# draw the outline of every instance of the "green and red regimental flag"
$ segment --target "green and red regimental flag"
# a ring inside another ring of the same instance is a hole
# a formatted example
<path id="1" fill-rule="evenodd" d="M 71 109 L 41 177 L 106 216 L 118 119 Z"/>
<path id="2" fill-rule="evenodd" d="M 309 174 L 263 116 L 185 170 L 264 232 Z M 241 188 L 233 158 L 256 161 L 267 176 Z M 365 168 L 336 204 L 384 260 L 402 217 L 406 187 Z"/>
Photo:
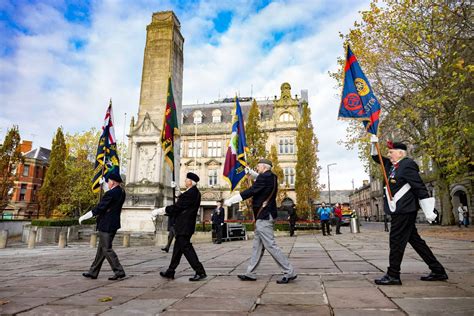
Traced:
<path id="1" fill-rule="evenodd" d="M 175 136 L 178 136 L 179 134 L 176 106 L 174 100 L 172 88 L 171 77 L 169 77 L 168 82 L 168 87 L 167 100 L 163 123 L 163 126 L 161 136 L 161 142 L 165 160 L 169 165 L 171 170 L 174 171 L 174 150 Z"/>

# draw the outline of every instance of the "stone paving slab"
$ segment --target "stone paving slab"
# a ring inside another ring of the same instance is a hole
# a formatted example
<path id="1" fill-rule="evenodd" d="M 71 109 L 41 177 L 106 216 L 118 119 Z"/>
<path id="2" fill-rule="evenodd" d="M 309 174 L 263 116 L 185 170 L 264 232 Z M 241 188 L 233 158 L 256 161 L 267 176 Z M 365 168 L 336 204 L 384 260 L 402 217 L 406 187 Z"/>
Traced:
<path id="1" fill-rule="evenodd" d="M 324 236 L 317 234 L 307 234 L 294 237 L 277 237 L 277 243 L 298 271 L 298 279 L 284 286 L 274 282 L 281 277 L 281 270 L 266 251 L 257 272 L 257 282 L 245 282 L 238 280 L 237 275 L 245 272 L 251 253 L 252 241 L 227 242 L 219 245 L 208 243 L 195 243 L 196 250 L 207 271 L 208 278 L 200 282 L 189 282 L 188 278 L 194 274 L 184 257 L 176 272 L 176 280 L 167 280 L 160 277 L 158 272 L 167 269 L 171 255 L 151 246 L 123 248 L 118 242 L 115 248 L 128 276 L 121 281 L 107 281 L 112 274 L 106 261 L 97 281 L 83 278 L 80 274 L 87 270 L 95 255 L 96 249 L 89 248 L 88 243 L 72 243 L 64 250 L 50 245 L 40 245 L 34 249 L 9 247 L 0 251 L 0 314 L 39 315 L 245 315 L 460 315 L 474 315 L 474 243 L 430 237 L 427 241 L 435 254 L 448 270 L 449 278 L 446 282 L 423 282 L 418 278 L 430 271 L 409 245 L 402 266 L 402 286 L 376 286 L 372 280 L 383 275 L 388 263 L 388 234 L 383 231 L 383 227 L 365 223 L 360 234 L 349 234 L 344 227 L 342 235 Z M 100 302 L 103 297 L 112 297 L 109 301 Z"/>

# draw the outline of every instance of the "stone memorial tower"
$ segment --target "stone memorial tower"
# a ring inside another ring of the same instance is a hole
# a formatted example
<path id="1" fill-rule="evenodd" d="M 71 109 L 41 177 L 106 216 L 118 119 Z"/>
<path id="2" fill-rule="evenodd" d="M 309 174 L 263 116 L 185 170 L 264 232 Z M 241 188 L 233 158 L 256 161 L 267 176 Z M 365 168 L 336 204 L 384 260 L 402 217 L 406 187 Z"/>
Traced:
<path id="1" fill-rule="evenodd" d="M 172 177 L 170 167 L 163 161 L 161 145 L 161 132 L 166 104 L 168 86 L 168 77 L 171 75 L 174 98 L 177 110 L 178 123 L 181 119 L 183 70 L 183 49 L 184 39 L 180 31 L 180 23 L 173 11 L 165 11 L 152 14 L 152 23 L 147 26 L 147 34 L 142 73 L 141 89 L 138 114 L 136 120 L 132 116 L 129 135 L 128 167 L 126 181 L 127 198 L 122 213 L 122 230 L 127 231 L 153 232 L 156 228 L 150 218 L 151 208 L 172 204 L 172 191 L 170 184 Z M 179 183 L 180 149 L 179 138 L 175 145 L 175 168 L 176 182 Z"/>

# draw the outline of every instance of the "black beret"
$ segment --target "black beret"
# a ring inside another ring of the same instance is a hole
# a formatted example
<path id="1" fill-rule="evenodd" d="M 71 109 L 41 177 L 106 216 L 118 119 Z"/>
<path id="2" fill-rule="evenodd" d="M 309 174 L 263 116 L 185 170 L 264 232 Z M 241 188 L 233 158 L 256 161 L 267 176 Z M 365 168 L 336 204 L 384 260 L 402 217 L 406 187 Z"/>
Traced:
<path id="1" fill-rule="evenodd" d="M 198 183 L 200 179 L 199 176 L 194 173 L 190 172 L 188 172 L 186 176 L 186 178 L 187 178 L 197 183 L 197 181 Z"/>
<path id="2" fill-rule="evenodd" d="M 393 145 L 393 149 L 407 150 L 407 146 L 404 144 L 400 142 L 394 142 Z"/>
<path id="3" fill-rule="evenodd" d="M 272 162 L 268 159 L 263 158 L 258 161 L 259 165 L 260 163 L 270 165 L 268 166 L 272 167 Z"/>
<path id="4" fill-rule="evenodd" d="M 112 173 L 114 172 L 107 174 L 106 177 L 107 182 L 109 179 L 112 180 L 113 180 L 119 183 L 122 183 L 123 181 L 120 175 L 116 173 Z"/>

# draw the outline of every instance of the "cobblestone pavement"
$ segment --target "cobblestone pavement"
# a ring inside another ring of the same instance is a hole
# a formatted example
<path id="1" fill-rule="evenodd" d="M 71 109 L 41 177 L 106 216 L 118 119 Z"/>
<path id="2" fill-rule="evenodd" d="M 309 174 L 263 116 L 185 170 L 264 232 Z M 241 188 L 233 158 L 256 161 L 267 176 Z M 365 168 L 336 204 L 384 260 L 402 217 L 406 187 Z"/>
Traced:
<path id="1" fill-rule="evenodd" d="M 188 278 L 194 274 L 184 257 L 174 280 L 163 280 L 158 273 L 168 265 L 171 255 L 162 252 L 157 248 L 148 246 L 124 248 L 118 244 L 115 248 L 127 273 L 127 278 L 120 281 L 107 281 L 112 274 L 106 261 L 97 281 L 82 278 L 81 273 L 87 270 L 95 255 L 95 250 L 84 243 L 70 244 L 65 250 L 52 246 L 40 246 L 34 249 L 15 247 L 0 250 L 0 314 L 39 315 L 271 315 L 474 315 L 474 242 L 427 237 L 426 241 L 447 269 L 450 279 L 446 282 L 424 282 L 419 280 L 420 276 L 429 272 L 426 266 L 412 249 L 408 246 L 402 266 L 402 286 L 375 286 L 373 278 L 383 275 L 388 261 L 388 234 L 364 223 L 360 234 L 349 234 L 347 227 L 343 228 L 343 234 L 324 237 L 320 233 L 277 238 L 277 242 L 298 271 L 298 278 L 289 284 L 279 285 L 275 282 L 280 276 L 280 270 L 269 255 L 265 255 L 258 270 L 258 280 L 254 282 L 242 282 L 235 275 L 244 272 L 251 253 L 252 241 L 225 242 L 219 245 L 208 243 L 195 244 L 196 250 L 208 273 L 208 278 L 201 282 L 189 282 Z"/>

